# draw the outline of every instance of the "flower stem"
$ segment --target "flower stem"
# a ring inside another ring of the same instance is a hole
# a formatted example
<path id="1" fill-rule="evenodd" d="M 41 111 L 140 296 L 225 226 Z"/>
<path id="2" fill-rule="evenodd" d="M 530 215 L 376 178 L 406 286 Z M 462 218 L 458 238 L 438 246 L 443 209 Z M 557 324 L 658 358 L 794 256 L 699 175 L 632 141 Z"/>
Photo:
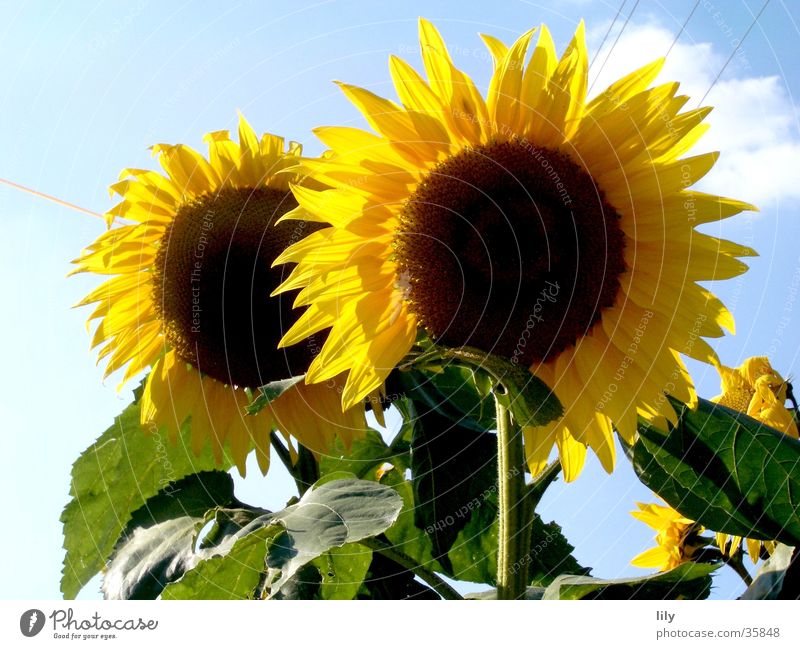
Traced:
<path id="1" fill-rule="evenodd" d="M 751 576 L 744 565 L 743 558 L 743 553 L 741 549 L 737 550 L 731 557 L 724 552 L 716 547 L 709 547 L 702 550 L 693 561 L 701 563 L 714 563 L 721 562 L 733 569 L 742 580 L 746 586 L 750 586 L 753 580 Z M 715 543 L 712 539 L 708 539 L 709 543 Z M 704 539 L 707 537 L 700 537 Z"/>
<path id="2" fill-rule="evenodd" d="M 271 444 L 282 463 L 295 482 L 300 496 L 304 494 L 310 484 L 304 477 L 301 463 L 299 458 L 296 464 L 292 462 L 291 455 L 289 451 L 275 432 L 270 432 L 270 438 Z"/>
<path id="3" fill-rule="evenodd" d="M 744 553 L 740 550 L 732 556 L 728 557 L 723 553 L 722 558 L 723 562 L 734 570 L 739 577 L 741 578 L 745 585 L 749 587 L 752 583 L 752 578 L 745 566 L 742 558 Z"/>
<path id="4" fill-rule="evenodd" d="M 495 394 L 498 448 L 499 537 L 498 542 L 497 599 L 518 599 L 523 597 L 526 592 L 528 567 L 525 562 L 530 542 L 530 521 L 526 518 L 527 511 L 525 493 L 524 452 L 521 431 L 512 425 L 510 413 Z"/>

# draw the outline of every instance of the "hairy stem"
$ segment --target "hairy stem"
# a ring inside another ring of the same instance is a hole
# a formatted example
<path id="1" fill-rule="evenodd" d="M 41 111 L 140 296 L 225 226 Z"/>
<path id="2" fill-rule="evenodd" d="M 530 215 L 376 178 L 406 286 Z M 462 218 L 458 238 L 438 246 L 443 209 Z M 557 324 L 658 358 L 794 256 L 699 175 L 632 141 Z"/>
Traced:
<path id="1" fill-rule="evenodd" d="M 498 544 L 497 599 L 519 599 L 525 595 L 528 568 L 526 562 L 530 540 L 530 516 L 526 516 L 527 512 L 525 493 L 524 452 L 521 432 L 512 425 L 510 411 L 495 397 L 497 421 L 498 455 L 499 534 Z"/>

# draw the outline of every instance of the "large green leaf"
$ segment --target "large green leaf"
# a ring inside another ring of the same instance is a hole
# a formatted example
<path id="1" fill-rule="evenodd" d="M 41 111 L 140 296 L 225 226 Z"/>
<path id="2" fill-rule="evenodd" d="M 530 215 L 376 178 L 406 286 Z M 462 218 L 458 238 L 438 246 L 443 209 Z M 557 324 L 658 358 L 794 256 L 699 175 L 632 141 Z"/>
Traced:
<path id="1" fill-rule="evenodd" d="M 267 587 L 273 592 L 278 591 L 299 568 L 320 556 L 330 549 L 380 534 L 389 528 L 397 519 L 403 504 L 401 497 L 394 490 L 376 483 L 362 480 L 338 480 L 328 482 L 308 491 L 299 502 L 274 515 L 270 524 L 280 524 L 285 530 L 271 542 L 267 558 L 269 572 Z"/>
<path id="2" fill-rule="evenodd" d="M 160 433 L 148 434 L 139 425 L 139 405 L 135 402 L 127 407 L 110 428 L 73 463 L 70 494 L 72 498 L 61 515 L 64 531 L 64 547 L 66 551 L 61 587 L 64 598 L 74 598 L 85 584 L 101 570 L 134 511 L 169 484 L 198 471 L 229 468 L 233 462 L 226 456 L 222 465 L 218 467 L 208 447 L 198 458 L 191 453 L 188 426 L 179 436 L 174 446 Z"/>
<path id="3" fill-rule="evenodd" d="M 261 592 L 272 597 L 286 596 L 286 588 L 294 589 L 293 580 L 305 566 L 332 550 L 382 533 L 396 520 L 402 506 L 402 499 L 395 491 L 374 482 L 351 479 L 328 481 L 311 487 L 297 503 L 279 512 L 259 516 L 220 542 L 200 550 L 197 565 L 182 578 L 164 590 L 163 598 L 217 598 L 225 594 L 229 598 L 249 597 Z M 329 580 L 327 592 L 333 592 Z M 358 571 L 352 568 L 351 575 L 356 575 Z"/>
<path id="4" fill-rule="evenodd" d="M 415 506 L 415 526 L 424 530 L 431 540 L 434 556 L 448 573 L 453 573 L 447 554 L 459 533 L 469 521 L 472 512 L 484 504 L 487 494 L 495 494 L 497 475 L 497 440 L 494 434 L 483 432 L 477 432 L 459 425 L 422 404 L 418 404 L 417 413 L 413 420 L 413 431 L 411 445 L 411 467 Z"/>
<path id="5" fill-rule="evenodd" d="M 701 399 L 697 409 L 693 410 L 676 401 L 672 402 L 679 416 L 678 424 L 667 433 L 640 422 L 639 439 L 630 451 L 634 468 L 641 481 L 684 515 L 698 521 L 709 529 L 734 535 L 765 540 L 776 539 L 788 545 L 800 545 L 800 442 L 761 424 L 748 416 Z"/>
<path id="6" fill-rule="evenodd" d="M 203 523 L 208 511 L 217 507 L 227 507 L 233 504 L 233 479 L 225 472 L 205 472 L 184 478 L 147 501 L 144 506 L 135 512 L 115 548 L 109 565 L 103 575 L 102 591 L 107 599 L 156 599 L 166 584 L 177 579 L 194 566 L 198 558 L 193 549 L 196 534 Z"/>
<path id="7" fill-rule="evenodd" d="M 709 596 L 711 585 L 711 574 L 719 565 L 684 563 L 669 571 L 641 578 L 628 578 L 605 580 L 584 576 L 563 575 L 554 580 L 544 593 L 543 599 L 550 600 L 608 599 L 613 600 L 642 599 L 660 600 L 667 599 L 704 599 Z"/>

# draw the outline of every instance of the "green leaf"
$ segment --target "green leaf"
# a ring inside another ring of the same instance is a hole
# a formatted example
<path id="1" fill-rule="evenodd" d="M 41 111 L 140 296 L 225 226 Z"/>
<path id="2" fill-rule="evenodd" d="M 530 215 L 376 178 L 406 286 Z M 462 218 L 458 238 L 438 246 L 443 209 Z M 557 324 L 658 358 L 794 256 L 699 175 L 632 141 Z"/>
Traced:
<path id="1" fill-rule="evenodd" d="M 286 379 L 274 381 L 258 388 L 257 395 L 253 400 L 245 409 L 248 414 L 255 415 L 290 388 L 304 379 L 304 374 Z"/>
<path id="2" fill-rule="evenodd" d="M 402 505 L 402 499 L 394 490 L 370 481 L 348 479 L 326 482 L 312 486 L 297 503 L 279 512 L 260 515 L 220 541 L 197 551 L 197 566 L 164 590 L 163 598 L 246 598 L 263 593 L 271 597 L 288 597 L 287 592 L 296 591 L 304 580 L 294 579 L 302 568 L 331 550 L 382 533 L 396 520 Z M 351 571 L 354 577 L 360 568 L 353 567 Z M 328 592 L 332 592 L 333 584 L 328 581 Z"/>
<path id="3" fill-rule="evenodd" d="M 431 540 L 435 557 L 449 574 L 452 569 L 447 554 L 459 533 L 468 522 L 472 511 L 483 503 L 485 493 L 495 493 L 497 474 L 497 438 L 493 434 L 474 431 L 460 426 L 421 403 L 415 418 L 411 444 L 411 465 L 415 507 L 415 526 L 424 530 Z"/>
<path id="4" fill-rule="evenodd" d="M 132 514 L 120 541 L 124 543 L 125 537 L 138 528 L 144 528 L 182 516 L 187 516 L 203 519 L 208 511 L 220 507 L 228 508 L 238 503 L 233 494 L 233 480 L 229 473 L 221 471 L 204 471 L 183 478 L 176 482 L 171 483 Z"/>
<path id="5" fill-rule="evenodd" d="M 449 551 L 448 555 L 452 569 L 451 575 L 459 580 L 496 586 L 498 541 L 498 520 L 497 499 L 495 494 L 491 500 L 487 499 L 482 505 L 469 516 L 466 524 L 457 537 Z"/>
<path id="6" fill-rule="evenodd" d="M 429 367 L 439 368 L 442 363 L 453 363 L 477 372 L 478 377 L 473 382 L 474 389 L 478 398 L 486 394 L 486 380 L 479 375 L 488 375 L 492 385 L 492 390 L 502 405 L 509 409 L 517 426 L 542 426 L 559 418 L 563 413 L 563 409 L 557 398 L 545 384 L 531 373 L 528 369 L 503 358 L 469 347 L 455 348 L 433 347 L 415 358 L 404 368 L 422 369 Z"/>
<path id="7" fill-rule="evenodd" d="M 135 512 L 115 548 L 110 563 L 103 576 L 102 591 L 107 599 L 156 599 L 166 584 L 179 578 L 198 561 L 193 548 L 196 535 L 203 523 L 208 510 L 233 504 L 233 479 L 225 472 L 207 472 L 190 476 L 170 485 Z"/>
<path id="8" fill-rule="evenodd" d="M 389 463 L 401 469 L 405 469 L 408 463 L 408 459 L 402 451 L 397 453 L 387 445 L 377 431 L 369 429 L 363 438 L 354 440 L 348 450 L 338 437 L 333 449 L 320 457 L 319 464 L 320 472 L 322 476 L 343 472 L 352 474 L 360 479 L 376 480 L 376 472 L 384 463 Z"/>
<path id="9" fill-rule="evenodd" d="M 395 550 L 412 558 L 419 564 L 437 572 L 440 568 L 438 563 L 433 559 L 431 541 L 424 531 L 418 528 L 415 523 L 415 513 L 416 505 L 414 499 L 412 486 L 397 469 L 392 469 L 381 477 L 381 484 L 391 487 L 401 497 L 403 505 L 400 513 L 395 522 L 384 534 Z"/>
<path id="10" fill-rule="evenodd" d="M 355 598 L 366 576 L 372 561 L 372 550 L 357 543 L 332 548 L 314 560 L 311 565 L 317 568 L 321 577 L 321 582 L 319 594 L 322 599 L 331 600 L 350 600 Z"/>
<path id="11" fill-rule="evenodd" d="M 739 599 L 747 600 L 762 599 L 783 599 L 782 594 L 784 583 L 790 568 L 795 550 L 793 547 L 782 544 L 778 544 L 774 551 L 759 569 L 752 583 Z"/>
<path id="12" fill-rule="evenodd" d="M 233 463 L 227 456 L 219 467 L 207 447 L 198 458 L 190 451 L 190 433 L 187 425 L 173 446 L 161 433 L 147 434 L 139 425 L 139 405 L 134 403 L 127 407 L 110 428 L 73 463 L 70 494 L 72 498 L 61 515 L 64 531 L 64 547 L 66 551 L 61 587 L 64 598 L 73 599 L 85 584 L 102 569 L 116 542 L 135 510 L 169 484 L 198 471 L 229 468 Z"/>
<path id="13" fill-rule="evenodd" d="M 712 530 L 738 536 L 764 540 L 776 539 L 788 545 L 800 545 L 800 442 L 776 431 L 743 414 L 701 399 L 695 412 L 677 401 L 671 401 L 679 416 L 678 424 L 666 433 L 640 421 L 639 439 L 630 450 L 634 468 L 641 481 L 684 515 Z"/>
<path id="14" fill-rule="evenodd" d="M 339 480 L 323 484 L 308 491 L 297 504 L 289 507 L 273 516 L 270 524 L 279 524 L 285 529 L 271 542 L 266 562 L 270 570 L 267 585 L 271 592 L 277 592 L 299 568 L 320 556 L 333 547 L 338 547 L 380 534 L 390 527 L 397 519 L 403 504 L 402 499 L 394 490 L 376 483 L 362 480 Z"/>
<path id="15" fill-rule="evenodd" d="M 318 569 L 311 563 L 304 566 L 293 575 L 275 595 L 272 595 L 272 599 L 281 600 L 309 600 L 320 599 L 320 591 L 322 582 L 322 578 Z M 263 592 L 257 589 L 257 596 L 263 599 Z"/>
<path id="16" fill-rule="evenodd" d="M 204 535 L 199 544 L 199 548 L 204 550 L 218 547 L 229 542 L 231 538 L 258 518 L 270 514 L 268 510 L 247 506 L 232 508 L 219 508 L 214 513 L 213 524 L 208 533 Z"/>
<path id="17" fill-rule="evenodd" d="M 415 506 L 411 483 L 403 478 L 403 472 L 410 464 L 406 441 L 411 435 L 405 424 L 389 447 L 376 431 L 370 430 L 364 439 L 354 441 L 349 452 L 337 443 L 336 451 L 320 458 L 321 482 L 331 479 L 340 479 L 348 472 L 362 478 L 377 481 L 395 490 L 403 499 L 403 507 L 396 521 L 385 533 L 385 541 L 391 544 L 393 548 L 432 570 L 438 570 L 440 565 L 432 559 L 431 543 L 423 531 L 414 525 Z M 366 578 L 370 585 L 362 585 L 358 592 L 358 598 L 386 599 L 424 598 L 439 599 L 438 594 L 414 580 L 414 574 L 391 560 L 374 553 Z M 376 471 L 388 462 L 394 467 L 380 473 Z M 408 400 L 399 400 L 397 404 L 402 405 Z"/>
<path id="18" fill-rule="evenodd" d="M 278 527 L 262 527 L 248 534 L 237 537 L 235 543 L 229 548 L 224 556 L 217 556 L 201 561 L 181 579 L 168 585 L 162 592 L 162 599 L 196 599 L 213 600 L 254 599 L 265 572 L 265 559 L 267 552 L 267 543 L 282 530 Z"/>
<path id="19" fill-rule="evenodd" d="M 486 388 L 487 376 L 475 368 L 462 366 L 452 363 L 436 372 L 416 370 L 402 371 L 396 373 L 407 395 L 417 402 L 423 404 L 449 420 L 475 432 L 483 432 L 495 429 L 495 407 L 493 397 L 483 392 Z"/>
<path id="20" fill-rule="evenodd" d="M 156 599 L 167 584 L 178 579 L 195 565 L 197 560 L 193 548 L 194 539 L 203 521 L 192 516 L 183 516 L 156 524 L 148 528 L 137 528 L 123 545 L 114 554 L 107 572 L 103 577 L 102 590 L 106 599 Z"/>
<path id="21" fill-rule="evenodd" d="M 560 575 L 567 573 L 577 575 L 588 575 L 589 569 L 579 564 L 572 554 L 575 548 L 567 540 L 564 536 L 561 527 L 554 522 L 545 524 L 537 514 L 533 520 L 532 537 L 529 565 L 529 583 L 535 586 L 546 586 L 550 584 Z"/>
<path id="22" fill-rule="evenodd" d="M 558 600 L 602 599 L 615 600 L 642 599 L 656 600 L 673 599 L 704 599 L 709 596 L 711 585 L 711 574 L 719 565 L 685 563 L 671 570 L 642 578 L 629 578 L 605 580 L 584 576 L 563 575 L 554 580 L 544 593 L 543 600 Z"/>

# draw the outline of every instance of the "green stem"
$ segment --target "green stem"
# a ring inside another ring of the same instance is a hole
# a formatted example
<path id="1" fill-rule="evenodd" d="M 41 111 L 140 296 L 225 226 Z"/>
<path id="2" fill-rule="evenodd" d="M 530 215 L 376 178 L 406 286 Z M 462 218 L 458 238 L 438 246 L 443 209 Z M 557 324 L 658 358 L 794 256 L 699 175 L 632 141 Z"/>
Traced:
<path id="1" fill-rule="evenodd" d="M 283 444 L 278 435 L 274 432 L 270 432 L 270 442 L 279 458 L 289 473 L 294 477 L 294 469 L 289 451 Z"/>
<path id="2" fill-rule="evenodd" d="M 420 565 L 412 558 L 395 549 L 390 545 L 376 538 L 367 538 L 361 540 L 359 543 L 377 552 L 412 572 L 426 583 L 444 599 L 449 600 L 462 600 L 463 597 L 434 572 Z"/>
<path id="3" fill-rule="evenodd" d="M 282 442 L 280 438 L 275 432 L 270 432 L 270 438 L 271 444 L 279 458 L 295 482 L 299 493 L 302 496 L 308 489 L 313 484 L 320 478 L 318 465 L 313 453 L 303 446 L 298 443 L 298 457 L 296 463 L 292 463 L 290 452 Z"/>
<path id="4" fill-rule="evenodd" d="M 748 588 L 752 583 L 752 578 L 744 565 L 743 558 L 743 554 L 741 550 L 738 550 L 733 556 L 729 557 L 723 554 L 722 557 L 723 562 L 734 570 Z"/>
<path id="5" fill-rule="evenodd" d="M 297 446 L 298 456 L 296 467 L 297 475 L 299 479 L 299 485 L 301 497 L 320 477 L 318 463 L 313 453 L 299 442 Z"/>
<path id="6" fill-rule="evenodd" d="M 521 599 L 526 592 L 528 568 L 526 561 L 530 542 L 530 517 L 526 517 L 525 496 L 524 452 L 521 432 L 512 425 L 510 413 L 495 394 L 497 423 L 498 453 L 499 536 L 498 542 L 497 599 Z"/>
<path id="7" fill-rule="evenodd" d="M 741 549 L 736 552 L 733 556 L 728 556 L 716 547 L 708 547 L 700 551 L 693 560 L 699 563 L 714 563 L 721 562 L 733 569 L 742 580 L 748 588 L 752 583 L 752 577 L 744 565 L 743 556 Z M 715 543 L 712 539 L 708 539 L 709 543 Z M 699 537 L 704 540 L 707 537 Z"/>
<path id="8" fill-rule="evenodd" d="M 275 432 L 270 432 L 270 438 L 271 444 L 276 453 L 284 466 L 295 482 L 299 494 L 302 495 L 305 491 L 304 481 L 300 475 L 298 469 L 292 462 L 290 453 L 279 437 Z"/>

